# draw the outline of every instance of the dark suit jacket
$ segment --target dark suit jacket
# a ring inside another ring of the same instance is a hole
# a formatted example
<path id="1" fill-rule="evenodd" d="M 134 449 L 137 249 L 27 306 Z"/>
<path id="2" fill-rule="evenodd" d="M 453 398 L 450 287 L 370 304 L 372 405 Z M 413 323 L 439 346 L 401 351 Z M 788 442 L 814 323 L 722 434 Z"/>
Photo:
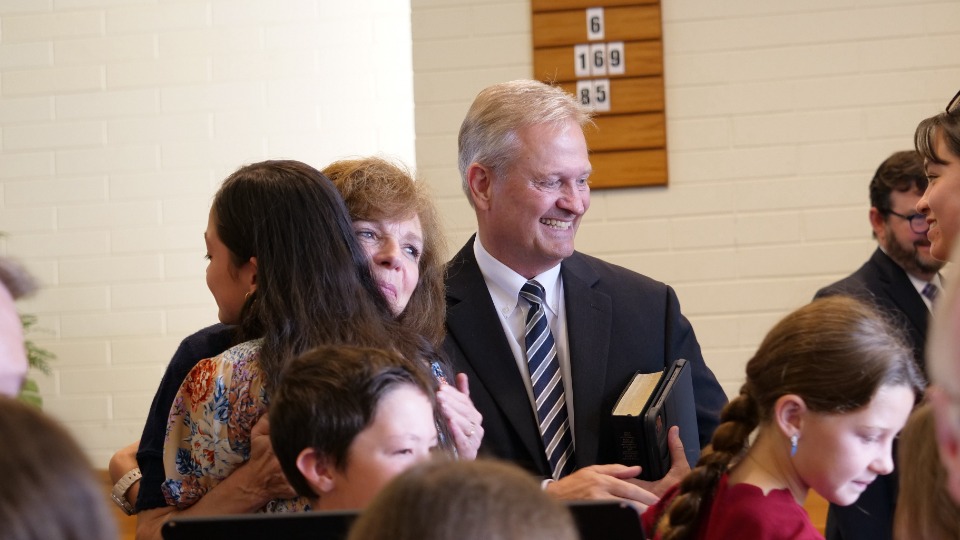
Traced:
<path id="1" fill-rule="evenodd" d="M 816 298 L 838 294 L 847 295 L 872 303 L 885 313 L 894 317 L 904 329 L 913 348 L 917 363 L 925 372 L 925 364 L 923 355 L 929 315 L 929 310 L 904 270 L 877 247 L 869 260 L 851 275 L 816 292 Z"/>
<path id="2" fill-rule="evenodd" d="M 717 425 L 719 412 L 727 398 L 705 362 L 689 322 L 680 312 L 678 299 L 670 287 L 628 270 L 576 252 L 561 265 L 565 299 L 573 391 L 576 467 L 617 462 L 616 443 L 610 420 L 613 405 L 635 372 L 659 372 L 679 357 L 691 361 L 701 447 L 708 443 Z M 475 257 L 472 239 L 449 263 L 447 277 L 447 337 L 443 346 L 455 369 L 469 375 L 471 397 L 483 417 L 484 437 L 481 451 L 513 462 L 539 475 L 549 477 L 549 469 L 537 423 L 513 355 Z"/>
<path id="3" fill-rule="evenodd" d="M 900 322 L 912 346 L 918 366 L 924 369 L 925 365 L 923 356 L 929 315 L 929 310 L 904 270 L 878 248 L 867 262 L 851 275 L 817 292 L 816 298 L 838 294 L 847 295 L 870 302 Z M 879 476 L 852 506 L 842 507 L 830 504 L 825 535 L 828 540 L 890 540 L 892 536 L 893 517 L 898 490 L 898 478 L 896 471 L 888 475 Z"/>

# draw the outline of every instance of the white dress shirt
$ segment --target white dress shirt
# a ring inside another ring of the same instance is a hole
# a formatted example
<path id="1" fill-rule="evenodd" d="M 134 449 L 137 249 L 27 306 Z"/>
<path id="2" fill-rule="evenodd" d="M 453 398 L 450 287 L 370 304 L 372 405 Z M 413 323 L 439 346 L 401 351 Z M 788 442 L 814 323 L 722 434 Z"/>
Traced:
<path id="1" fill-rule="evenodd" d="M 525 341 L 525 322 L 530 306 L 528 302 L 520 300 L 519 292 L 528 280 L 502 263 L 486 251 L 477 235 L 474 242 L 474 253 L 516 362 L 520 374 L 526 388 L 530 405 L 535 417 L 537 413 L 529 371 L 527 364 Z M 558 265 L 534 277 L 545 288 L 545 303 L 547 320 L 555 341 L 562 379 L 571 432 L 574 433 L 573 386 L 569 356 L 563 286 Z"/>
<path id="2" fill-rule="evenodd" d="M 928 283 L 935 285 L 942 293 L 942 285 L 939 274 L 937 274 L 928 282 L 915 277 L 911 274 L 907 273 L 909 279 L 928 308 L 928 310 L 932 311 L 933 304 L 930 298 L 923 294 L 924 289 Z"/>

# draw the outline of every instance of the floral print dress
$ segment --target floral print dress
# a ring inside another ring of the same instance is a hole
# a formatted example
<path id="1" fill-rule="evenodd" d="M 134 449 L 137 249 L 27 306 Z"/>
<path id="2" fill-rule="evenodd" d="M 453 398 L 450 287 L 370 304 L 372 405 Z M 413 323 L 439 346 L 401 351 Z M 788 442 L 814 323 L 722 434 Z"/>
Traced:
<path id="1" fill-rule="evenodd" d="M 167 425 L 163 456 L 166 479 L 161 487 L 167 503 L 181 509 L 188 508 L 250 458 L 252 428 L 259 418 L 267 412 L 268 398 L 258 359 L 262 340 L 253 340 L 238 345 L 215 357 L 200 361 L 186 377 L 172 405 Z M 308 499 L 301 498 L 271 501 L 261 511 L 273 512 L 309 510 Z"/>

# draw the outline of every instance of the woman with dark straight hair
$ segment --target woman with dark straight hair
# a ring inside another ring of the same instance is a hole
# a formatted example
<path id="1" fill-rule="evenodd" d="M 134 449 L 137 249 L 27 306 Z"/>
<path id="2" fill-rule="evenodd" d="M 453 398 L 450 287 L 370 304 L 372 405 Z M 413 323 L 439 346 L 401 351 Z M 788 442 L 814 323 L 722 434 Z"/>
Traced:
<path id="1" fill-rule="evenodd" d="M 415 359 L 422 350 L 421 340 L 396 323 L 370 272 L 367 256 L 358 244 L 346 208 L 332 183 L 320 172 L 298 161 L 267 161 L 242 167 L 225 180 L 215 197 L 204 236 L 207 247 L 207 285 L 215 298 L 221 322 L 236 325 L 237 345 L 214 357 L 199 361 L 188 374 L 172 404 L 162 456 L 166 476 L 161 489 L 168 506 L 140 512 L 137 536 L 156 537 L 162 522 L 175 513 L 218 514 L 218 499 L 240 496 L 237 489 L 213 490 L 253 456 L 271 453 L 266 422 L 257 422 L 267 411 L 270 390 L 280 383 L 288 361 L 315 346 L 345 344 L 385 348 Z M 264 506 L 262 493 L 252 494 L 248 511 L 303 509 L 306 501 L 297 499 L 279 471 L 267 470 L 273 479 L 264 486 L 272 500 Z"/>
<path id="2" fill-rule="evenodd" d="M 225 309 L 238 309 L 238 342 L 262 338 L 258 361 L 268 382 L 276 382 L 285 361 L 319 344 L 391 344 L 398 334 L 386 303 L 370 273 L 368 259 L 356 240 L 349 215 L 335 186 L 319 171 L 299 161 L 268 161 L 243 167 L 226 179 L 214 199 L 206 234 L 210 264 L 206 278 L 222 315 Z M 245 289 L 243 298 L 229 291 L 218 299 L 218 286 L 231 287 L 237 285 Z M 227 261 L 213 260 L 216 238 L 226 249 Z M 225 270 L 229 277 L 215 273 L 218 268 Z M 237 284 L 234 274 L 247 279 Z"/>
<path id="3" fill-rule="evenodd" d="M 436 210 L 425 187 L 401 164 L 376 157 L 365 157 L 334 162 L 322 171 L 333 182 L 345 202 L 359 246 L 363 248 L 380 296 L 384 296 L 390 310 L 407 332 L 421 336 L 422 359 L 428 361 L 436 357 L 431 347 L 438 347 L 444 337 L 445 298 L 443 281 L 444 243 Z M 157 391 L 140 441 L 118 451 L 110 462 L 111 475 L 116 483 L 117 499 L 127 511 L 142 510 L 167 506 L 160 487 L 164 479 L 162 457 L 166 422 L 174 397 L 187 374 L 201 359 L 215 356 L 237 343 L 233 326 L 218 324 L 201 330 L 183 340 L 170 363 Z M 442 384 L 437 391 L 439 425 L 447 448 L 453 447 L 462 459 L 475 456 L 483 436 L 482 419 L 466 393 L 467 383 L 465 375 L 453 376 L 452 369 L 441 363 L 449 384 Z M 252 493 L 260 496 L 219 502 L 216 509 L 222 513 L 242 512 L 259 506 L 272 497 L 271 484 L 285 485 L 277 467 L 269 468 L 265 463 L 274 463 L 268 447 L 238 469 L 229 479 L 231 494 Z M 264 427 L 253 432 L 266 440 L 268 432 Z M 259 447 L 256 436 L 252 444 Z M 220 315 L 234 316 L 229 311 Z M 142 480 L 136 479 L 142 470 Z"/>
<path id="4" fill-rule="evenodd" d="M 947 104 L 944 111 L 920 122 L 915 131 L 915 145 L 917 152 L 924 158 L 924 167 L 928 180 L 928 185 L 917 205 L 917 211 L 925 215 L 929 227 L 927 235 L 931 244 L 930 253 L 936 260 L 947 261 L 950 257 L 950 252 L 960 233 L 960 91 Z"/>

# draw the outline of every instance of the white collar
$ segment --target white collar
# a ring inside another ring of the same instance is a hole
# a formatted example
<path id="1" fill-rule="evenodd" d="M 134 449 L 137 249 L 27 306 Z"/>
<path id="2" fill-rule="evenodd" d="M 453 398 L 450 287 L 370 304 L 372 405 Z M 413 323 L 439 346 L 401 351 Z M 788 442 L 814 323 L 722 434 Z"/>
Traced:
<path id="1" fill-rule="evenodd" d="M 513 312 L 519 304 L 519 294 L 522 287 L 528 280 L 495 258 L 483 247 L 477 234 L 474 243 L 474 253 L 496 309 L 505 316 Z M 560 276 L 560 263 L 533 278 L 545 288 L 545 303 L 548 309 L 555 317 L 559 312 L 559 305 L 562 288 Z"/>

